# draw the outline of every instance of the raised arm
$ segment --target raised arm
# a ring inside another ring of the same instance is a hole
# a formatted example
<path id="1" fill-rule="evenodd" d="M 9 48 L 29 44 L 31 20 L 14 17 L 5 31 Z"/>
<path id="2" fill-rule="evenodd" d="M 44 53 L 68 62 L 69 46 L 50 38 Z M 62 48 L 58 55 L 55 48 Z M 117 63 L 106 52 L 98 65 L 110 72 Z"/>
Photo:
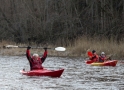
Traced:
<path id="1" fill-rule="evenodd" d="M 30 63 L 31 60 L 30 49 L 32 47 L 28 46 L 26 52 L 26 56 Z"/>
<path id="2" fill-rule="evenodd" d="M 47 56 L 48 52 L 47 53 L 47 48 L 44 48 L 44 50 L 45 50 L 43 55 L 41 59 L 42 63 L 44 62 Z"/>

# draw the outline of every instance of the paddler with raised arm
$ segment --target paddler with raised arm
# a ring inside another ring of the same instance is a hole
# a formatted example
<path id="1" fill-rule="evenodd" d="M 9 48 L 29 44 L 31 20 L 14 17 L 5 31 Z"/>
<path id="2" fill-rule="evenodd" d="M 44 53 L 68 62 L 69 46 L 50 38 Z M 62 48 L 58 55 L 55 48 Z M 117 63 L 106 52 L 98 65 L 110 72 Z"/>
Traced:
<path id="1" fill-rule="evenodd" d="M 30 50 L 31 48 L 32 47 L 28 46 L 26 52 L 26 56 L 29 62 L 30 66 L 30 70 L 36 70 L 43 69 L 42 63 L 44 62 L 47 56 L 47 52 L 48 54 L 47 49 L 48 48 L 44 48 L 45 52 L 44 50 L 44 53 L 42 57 L 39 57 L 39 55 L 34 53 L 32 57 L 30 54 Z"/>

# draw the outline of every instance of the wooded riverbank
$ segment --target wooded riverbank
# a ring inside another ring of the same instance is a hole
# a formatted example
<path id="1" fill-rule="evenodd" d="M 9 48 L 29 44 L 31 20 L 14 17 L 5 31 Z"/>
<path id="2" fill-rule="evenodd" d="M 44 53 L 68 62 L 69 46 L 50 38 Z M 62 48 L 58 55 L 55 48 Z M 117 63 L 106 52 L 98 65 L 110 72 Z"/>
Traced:
<path id="1" fill-rule="evenodd" d="M 124 53 L 123 49 L 124 43 L 124 0 L 0 0 L 0 35 L 1 51 L 0 53 L 3 55 L 19 55 L 25 53 L 25 50 L 16 48 L 10 49 L 2 49 L 3 45 L 9 44 L 31 46 L 37 46 L 52 47 L 54 48 L 60 46 L 66 47 L 68 49 L 64 52 L 58 52 L 51 50 L 49 50 L 49 54 L 59 56 L 59 55 L 64 56 L 86 56 L 85 54 L 87 50 L 88 49 L 92 50 L 95 49 L 99 55 L 101 51 L 103 51 L 107 54 L 111 54 L 113 58 L 124 58 Z M 6 43 L 3 42 L 5 41 Z"/>

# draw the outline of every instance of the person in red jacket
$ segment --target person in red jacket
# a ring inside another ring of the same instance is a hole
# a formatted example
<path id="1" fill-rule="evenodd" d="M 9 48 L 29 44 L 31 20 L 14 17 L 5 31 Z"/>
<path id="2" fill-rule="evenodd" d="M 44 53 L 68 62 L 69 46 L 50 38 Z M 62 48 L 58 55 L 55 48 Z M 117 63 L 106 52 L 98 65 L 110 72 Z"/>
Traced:
<path id="1" fill-rule="evenodd" d="M 33 54 L 33 56 L 30 55 L 30 51 L 31 47 L 29 46 L 28 46 L 26 51 L 26 55 L 30 65 L 30 70 L 34 70 L 43 69 L 42 63 L 44 62 L 47 56 L 47 48 L 44 48 L 45 51 L 44 52 L 43 56 L 41 57 L 40 58 L 38 54 Z"/>
<path id="2" fill-rule="evenodd" d="M 91 55 L 89 59 L 92 60 L 94 61 L 92 62 L 97 62 L 99 60 L 99 56 L 97 55 L 95 50 L 92 51 L 92 57 Z"/>
<path id="3" fill-rule="evenodd" d="M 101 55 L 99 57 L 99 62 L 104 62 L 106 60 L 106 56 L 104 52 L 101 52 Z"/>
<path id="4" fill-rule="evenodd" d="M 108 60 L 111 60 L 111 57 L 109 55 L 108 58 L 105 54 L 105 52 L 101 52 L 101 55 L 99 57 L 99 62 L 104 62 Z"/>

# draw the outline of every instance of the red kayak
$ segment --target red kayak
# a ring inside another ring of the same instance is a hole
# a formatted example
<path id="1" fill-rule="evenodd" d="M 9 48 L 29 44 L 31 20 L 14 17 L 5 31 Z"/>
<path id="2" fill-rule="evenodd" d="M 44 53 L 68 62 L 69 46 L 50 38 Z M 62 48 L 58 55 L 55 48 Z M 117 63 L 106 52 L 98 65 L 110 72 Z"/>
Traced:
<path id="1" fill-rule="evenodd" d="M 43 76 L 56 77 L 60 77 L 62 74 L 64 70 L 65 69 L 55 70 L 51 70 L 44 69 L 40 70 L 34 70 L 30 71 L 20 70 L 20 73 L 24 74 L 22 75 L 33 76 Z"/>
<path id="2" fill-rule="evenodd" d="M 91 60 L 87 60 L 86 63 L 91 65 L 94 66 L 116 66 L 116 65 L 118 61 L 116 60 L 111 60 L 103 62 L 94 62 Z"/>

